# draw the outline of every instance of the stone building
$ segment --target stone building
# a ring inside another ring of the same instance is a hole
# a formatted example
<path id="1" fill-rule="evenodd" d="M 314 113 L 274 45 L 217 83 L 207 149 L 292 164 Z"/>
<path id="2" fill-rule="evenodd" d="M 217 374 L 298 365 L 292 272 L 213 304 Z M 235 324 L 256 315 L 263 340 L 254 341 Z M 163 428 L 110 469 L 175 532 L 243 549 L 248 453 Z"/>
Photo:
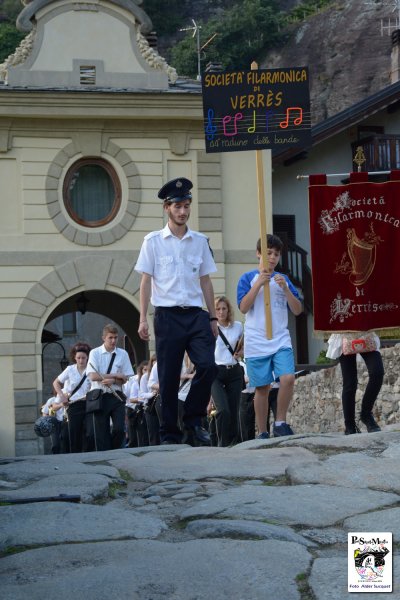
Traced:
<path id="1" fill-rule="evenodd" d="M 204 148 L 201 84 L 179 76 L 148 43 L 151 22 L 140 6 L 142 0 L 23 0 L 17 25 L 28 34 L 19 47 L 0 67 L 0 173 L 1 188 L 0 253 L 0 367 L 2 376 L 0 456 L 41 453 L 41 441 L 35 437 L 32 426 L 42 401 L 42 351 L 46 325 L 54 319 L 79 312 L 77 302 L 84 297 L 90 304 L 90 310 L 118 324 L 128 337 L 134 360 L 145 358 L 150 350 L 137 338 L 139 276 L 132 270 L 145 233 L 163 227 L 163 211 L 156 192 L 166 180 L 182 175 L 194 182 L 191 227 L 208 234 L 218 267 L 214 280 L 215 293 L 226 293 L 234 300 L 238 276 L 255 265 L 255 242 L 259 235 L 255 158 L 252 152 L 206 154 Z M 266 195 L 271 198 L 271 177 L 266 176 Z M 270 174 L 268 151 L 264 154 L 265 172 Z"/>

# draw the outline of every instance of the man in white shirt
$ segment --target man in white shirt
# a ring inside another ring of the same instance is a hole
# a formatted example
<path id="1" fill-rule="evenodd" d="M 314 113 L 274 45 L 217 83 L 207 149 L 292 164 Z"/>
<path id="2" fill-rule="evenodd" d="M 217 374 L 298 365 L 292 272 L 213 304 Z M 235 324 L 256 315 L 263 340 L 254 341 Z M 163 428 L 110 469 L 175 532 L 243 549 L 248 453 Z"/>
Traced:
<path id="1" fill-rule="evenodd" d="M 147 313 L 150 300 L 155 309 L 154 326 L 160 390 L 162 402 L 162 421 L 160 429 L 161 443 L 178 443 L 182 441 L 191 445 L 210 445 L 209 433 L 201 426 L 210 396 L 211 385 L 216 373 L 214 357 L 215 341 L 218 334 L 214 303 L 214 294 L 210 274 L 217 271 L 206 235 L 188 229 L 187 222 L 190 216 L 192 183 L 188 179 L 179 178 L 170 181 L 161 188 L 158 194 L 168 218 L 168 222 L 164 229 L 146 235 L 134 270 L 142 273 L 140 292 L 140 313 L 139 336 L 146 341 L 150 340 Z M 186 350 L 196 370 L 185 405 L 183 438 L 177 423 L 178 417 L 178 392 L 182 362 Z M 204 298 L 208 311 L 202 310 Z"/>
<path id="2" fill-rule="evenodd" d="M 111 324 L 107 324 L 103 329 L 103 345 L 90 351 L 86 372 L 91 382 L 91 390 L 98 389 L 102 390 L 101 405 L 101 410 L 89 414 L 87 423 L 90 434 L 94 439 L 94 447 L 96 451 L 121 448 L 125 438 L 125 397 L 122 392 L 122 387 L 133 374 L 132 368 L 128 353 L 121 348 L 117 348 L 118 336 L 118 328 Z M 110 429 L 110 417 L 112 422 L 112 433 Z"/>

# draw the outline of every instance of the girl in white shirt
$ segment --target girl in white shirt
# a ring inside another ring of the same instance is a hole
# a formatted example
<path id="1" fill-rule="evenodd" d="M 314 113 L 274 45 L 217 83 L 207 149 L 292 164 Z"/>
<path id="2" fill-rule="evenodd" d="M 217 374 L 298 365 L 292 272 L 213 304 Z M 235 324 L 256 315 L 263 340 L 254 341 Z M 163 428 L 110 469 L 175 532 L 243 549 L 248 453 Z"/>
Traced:
<path id="1" fill-rule="evenodd" d="M 146 396 L 145 417 L 148 433 L 149 445 L 160 445 L 160 437 L 159 432 L 160 428 L 161 402 L 159 394 L 159 384 L 157 363 L 156 361 L 152 363 L 152 367 L 149 373 L 147 384 L 147 393 L 143 391 L 143 396 Z"/>
<path id="2" fill-rule="evenodd" d="M 144 410 L 141 419 L 139 419 L 137 431 L 138 433 L 138 440 L 139 446 L 149 446 L 149 436 L 145 412 L 146 406 L 150 398 L 154 396 L 154 392 L 149 388 L 149 377 L 154 364 L 156 361 L 156 356 L 153 354 L 150 358 L 140 380 L 139 391 L 139 400 Z"/>
<path id="3" fill-rule="evenodd" d="M 66 409 L 67 419 L 67 430 L 70 452 L 73 453 L 86 451 L 85 436 L 86 406 L 86 395 L 90 388 L 90 381 L 86 374 L 86 368 L 91 347 L 83 342 L 78 342 L 70 349 L 70 359 L 74 364 L 70 365 L 52 382 L 58 397 Z"/>
<path id="4" fill-rule="evenodd" d="M 51 442 L 51 448 L 52 454 L 58 454 L 65 450 L 62 447 L 62 441 L 61 437 L 64 418 L 65 408 L 53 389 L 54 393 L 54 396 L 48 399 L 41 409 L 42 415 L 55 417 L 57 422 L 53 431 L 50 436 Z"/>
<path id="5" fill-rule="evenodd" d="M 126 403 L 126 407 L 128 431 L 128 447 L 139 447 L 139 441 L 138 428 L 140 429 L 139 421 L 143 421 L 143 402 L 141 402 L 139 398 L 140 392 L 140 384 L 143 374 L 147 372 L 147 361 L 142 361 L 137 368 L 137 374 L 131 377 L 122 388 L 127 398 Z"/>
<path id="6" fill-rule="evenodd" d="M 218 296 L 215 301 L 216 314 L 218 320 L 219 334 L 216 342 L 215 359 L 218 369 L 217 376 L 212 385 L 211 393 L 217 412 L 215 416 L 218 440 L 218 446 L 227 446 L 236 443 L 240 440 L 239 427 L 239 405 L 243 382 L 243 372 L 239 361 L 241 357 L 241 342 L 243 334 L 243 327 L 240 321 L 234 321 L 234 314 L 232 305 L 226 296 Z M 226 343 L 221 336 L 221 331 L 225 338 Z M 230 348 L 226 345 L 228 341 Z"/>

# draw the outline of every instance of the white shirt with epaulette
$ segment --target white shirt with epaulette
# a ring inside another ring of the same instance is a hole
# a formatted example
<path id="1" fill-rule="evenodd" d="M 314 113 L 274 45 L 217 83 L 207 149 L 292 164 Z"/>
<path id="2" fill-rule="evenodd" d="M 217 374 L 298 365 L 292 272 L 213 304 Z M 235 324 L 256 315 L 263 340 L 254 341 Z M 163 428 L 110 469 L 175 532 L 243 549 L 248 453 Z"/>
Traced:
<path id="1" fill-rule="evenodd" d="M 202 307 L 204 303 L 199 278 L 217 271 L 207 237 L 203 234 L 189 229 L 181 239 L 173 235 L 167 224 L 162 230 L 153 232 L 145 236 L 135 268 L 137 272 L 146 273 L 152 277 L 152 289 L 151 302 L 153 306 L 191 306 Z"/>

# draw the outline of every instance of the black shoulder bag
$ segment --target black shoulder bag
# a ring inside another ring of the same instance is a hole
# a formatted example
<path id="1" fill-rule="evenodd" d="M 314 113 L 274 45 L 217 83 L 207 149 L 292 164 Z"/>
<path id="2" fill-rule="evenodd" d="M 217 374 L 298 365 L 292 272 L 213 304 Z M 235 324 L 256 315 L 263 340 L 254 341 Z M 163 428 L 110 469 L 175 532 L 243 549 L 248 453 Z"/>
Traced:
<path id="1" fill-rule="evenodd" d="M 89 391 L 86 395 L 86 413 L 92 413 L 101 411 L 103 407 L 102 398 L 104 392 L 101 388 L 97 388 Z M 113 353 L 106 373 L 109 374 L 111 371 L 112 366 L 115 359 L 116 354 Z"/>
<path id="2" fill-rule="evenodd" d="M 218 331 L 221 338 L 225 345 L 232 355 L 234 358 L 235 350 L 238 348 L 239 344 L 239 339 L 234 350 L 225 336 L 221 330 L 219 326 L 218 327 Z M 242 365 L 237 361 L 241 369 L 242 383 L 242 390 L 246 389 L 245 374 L 244 369 Z M 236 357 L 235 360 L 237 360 Z"/>

